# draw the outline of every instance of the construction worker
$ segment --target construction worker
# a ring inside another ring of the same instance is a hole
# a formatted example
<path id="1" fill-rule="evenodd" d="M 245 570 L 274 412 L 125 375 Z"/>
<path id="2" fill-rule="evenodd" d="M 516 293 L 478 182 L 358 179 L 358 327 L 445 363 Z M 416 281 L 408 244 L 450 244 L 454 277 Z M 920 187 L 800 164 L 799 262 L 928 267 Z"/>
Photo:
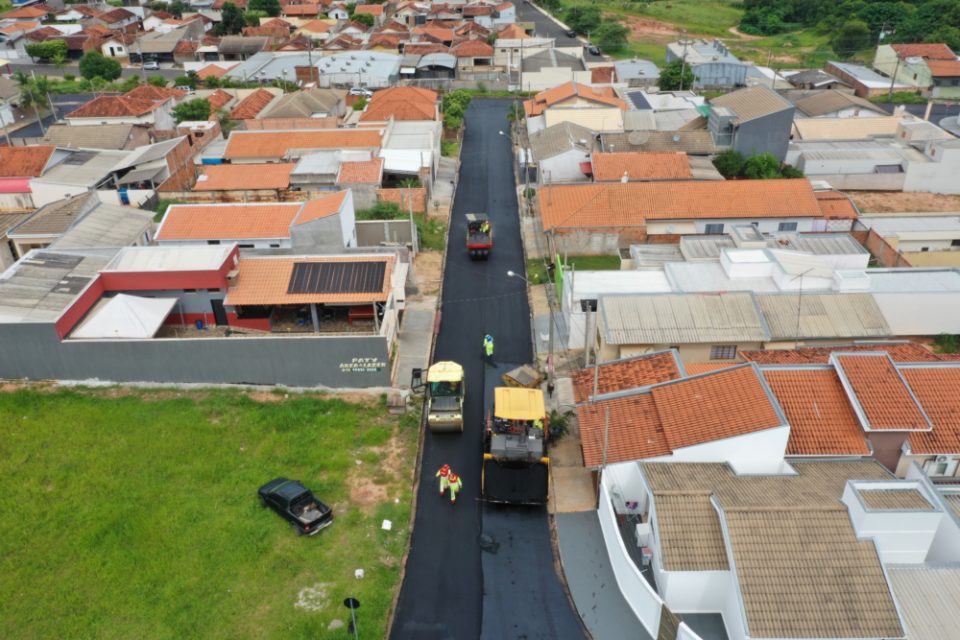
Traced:
<path id="1" fill-rule="evenodd" d="M 493 364 L 494 345 L 494 340 L 491 334 L 485 334 L 483 341 L 483 345 L 485 357 L 487 361 L 491 364 Z"/>
<path id="2" fill-rule="evenodd" d="M 453 505 L 456 501 L 456 496 L 457 492 L 461 490 L 462 486 L 462 481 L 458 475 L 450 471 L 449 478 L 449 487 L 451 495 L 451 502 Z"/>
<path id="3" fill-rule="evenodd" d="M 481 223 L 480 228 L 481 233 L 485 235 L 489 235 L 490 230 L 490 226 L 489 222 L 485 220 Z"/>
<path id="4" fill-rule="evenodd" d="M 543 418 L 537 418 L 537 419 L 533 421 L 533 427 L 542 431 L 544 428 L 544 423 Z"/>
<path id="5" fill-rule="evenodd" d="M 449 478 L 451 471 L 448 464 L 444 464 L 436 473 L 436 477 L 439 477 L 439 488 L 440 496 L 442 497 L 449 486 Z"/>

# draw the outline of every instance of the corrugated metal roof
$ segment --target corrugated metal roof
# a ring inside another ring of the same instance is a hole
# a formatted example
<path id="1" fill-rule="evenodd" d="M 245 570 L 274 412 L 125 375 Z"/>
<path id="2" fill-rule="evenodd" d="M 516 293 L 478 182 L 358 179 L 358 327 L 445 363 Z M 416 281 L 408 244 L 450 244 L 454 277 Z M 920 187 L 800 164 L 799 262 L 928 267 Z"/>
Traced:
<path id="1" fill-rule="evenodd" d="M 770 340 L 782 340 L 798 338 L 847 338 L 886 337 L 891 335 L 891 330 L 873 296 L 868 293 L 806 293 L 802 294 L 760 294 L 756 298 L 770 332 Z M 798 302 L 800 308 L 798 321 Z"/>
<path id="2" fill-rule="evenodd" d="M 563 122 L 537 132 L 530 136 L 530 144 L 534 160 L 539 161 L 547 159 L 573 149 L 580 149 L 585 153 L 589 153 L 593 138 L 592 131 L 578 124 L 570 122 Z"/>
<path id="3" fill-rule="evenodd" d="M 599 302 L 600 317 L 606 342 L 610 344 L 678 344 L 701 343 L 756 342 L 766 341 L 769 336 L 753 294 L 736 292 L 715 294 L 660 294 L 609 296 L 601 298 Z"/>
<path id="4" fill-rule="evenodd" d="M 793 105 L 777 93 L 763 86 L 738 90 L 715 98 L 710 101 L 711 106 L 717 106 L 729 108 L 736 114 L 735 125 L 781 111 L 793 109 Z"/>
<path id="5" fill-rule="evenodd" d="M 960 608 L 960 566 L 947 566 L 914 565 L 889 567 L 888 573 L 893 590 L 899 605 L 911 640 L 938 640 L 955 636 L 957 631 L 957 612 Z"/>
<path id="6" fill-rule="evenodd" d="M 96 209 L 84 217 L 50 247 L 54 249 L 68 249 L 106 247 L 120 247 L 133 244 L 142 239 L 143 234 L 152 226 L 153 213 L 135 208 L 104 204 L 100 204 Z"/>

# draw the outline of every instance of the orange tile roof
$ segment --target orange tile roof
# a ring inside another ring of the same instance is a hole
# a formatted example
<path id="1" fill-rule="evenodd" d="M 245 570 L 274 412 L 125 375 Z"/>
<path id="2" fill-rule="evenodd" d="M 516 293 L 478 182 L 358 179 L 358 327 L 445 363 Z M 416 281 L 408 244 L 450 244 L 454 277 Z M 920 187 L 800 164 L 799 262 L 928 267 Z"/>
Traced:
<path id="1" fill-rule="evenodd" d="M 607 432 L 607 463 L 616 463 L 661 456 L 670 454 L 671 450 L 664 433 L 653 397 L 649 392 L 577 407 L 577 412 L 585 467 L 598 467 L 604 463 L 604 433 Z"/>
<path id="2" fill-rule="evenodd" d="M 228 291 L 225 303 L 231 305 L 253 305 L 316 304 L 361 304 L 385 301 L 389 297 L 394 260 L 393 256 L 345 256 L 341 257 L 279 257 L 245 258 L 239 261 L 237 281 Z M 372 293 L 345 293 L 291 294 L 287 292 L 294 264 L 306 262 L 314 263 L 333 262 L 384 262 L 388 265 L 384 272 L 383 288 L 379 291 Z"/>
<path id="3" fill-rule="evenodd" d="M 288 4 L 282 7 L 282 14 L 289 16 L 316 16 L 324 11 L 324 7 L 319 4 Z"/>
<path id="4" fill-rule="evenodd" d="M 340 168 L 337 180 L 337 184 L 380 184 L 382 178 L 383 158 L 374 158 L 368 161 L 356 162 L 342 162 Z"/>
<path id="5" fill-rule="evenodd" d="M 662 352 L 657 354 L 643 355 L 601 364 L 597 373 L 597 391 L 598 395 L 652 385 L 680 378 L 681 373 L 676 360 L 672 352 Z M 587 401 L 593 393 L 595 370 L 591 367 L 582 369 L 573 375 L 574 400 L 578 403 Z"/>
<path id="6" fill-rule="evenodd" d="M 250 239 L 255 238 L 289 238 L 289 228 L 302 208 L 302 203 L 271 203 L 263 204 L 170 205 L 156 236 L 157 240 Z"/>
<path id="7" fill-rule="evenodd" d="M 835 191 L 817 191 L 814 194 L 820 206 L 822 213 L 825 218 L 839 219 L 853 219 L 858 217 L 858 212 L 854 203 L 846 194 Z"/>
<path id="8" fill-rule="evenodd" d="M 149 84 L 142 84 L 123 94 L 123 97 L 135 100 L 151 100 L 159 102 L 163 102 L 170 98 L 179 99 L 184 97 L 188 94 L 185 90 L 163 87 L 159 87 Z"/>
<path id="9" fill-rule="evenodd" d="M 0 147 L 0 177 L 9 178 L 17 177 L 22 178 L 41 176 L 56 148 L 55 146 L 41 146 L 37 145 L 22 147 Z"/>
<path id="10" fill-rule="evenodd" d="M 339 212 L 346 198 L 347 191 L 345 190 L 307 201 L 302 210 L 293 223 L 297 225 L 313 221 L 333 215 Z"/>
<path id="11" fill-rule="evenodd" d="M 601 84 L 612 83 L 615 73 L 615 66 L 604 66 L 602 67 L 595 67 L 591 69 L 591 82 L 595 84 Z"/>
<path id="12" fill-rule="evenodd" d="M 762 383 L 758 370 L 751 366 L 745 365 L 657 386 L 651 390 L 668 441 L 672 449 L 690 446 L 713 440 L 733 437 L 780 426 L 785 422 L 778 414 Z"/>
<path id="13" fill-rule="evenodd" d="M 11 34 L 29 29 L 33 29 L 40 26 L 40 23 L 28 21 L 20 21 L 11 24 L 0 29 L 0 32 Z"/>
<path id="14" fill-rule="evenodd" d="M 479 39 L 471 39 L 460 43 L 450 48 L 450 53 L 458 57 L 492 57 L 494 54 L 493 46 L 484 41 Z"/>
<path id="15" fill-rule="evenodd" d="M 698 219 L 805 217 L 820 218 L 822 213 L 809 181 L 798 180 L 766 180 L 602 183 L 543 187 L 539 197 L 543 230 L 637 226 L 644 225 L 647 220 Z"/>
<path id="16" fill-rule="evenodd" d="M 953 52 L 945 43 L 930 43 L 928 44 L 895 44 L 891 45 L 892 49 L 902 58 L 913 57 L 921 57 L 928 60 L 956 60 L 957 56 Z"/>
<path id="17" fill-rule="evenodd" d="M 933 77 L 960 77 L 960 60 L 954 60 L 950 61 L 942 60 L 928 60 L 927 65 L 930 70 Z"/>
<path id="18" fill-rule="evenodd" d="M 498 39 L 526 39 L 530 37 L 526 33 L 523 28 L 516 24 L 510 24 L 497 32 Z"/>
<path id="19" fill-rule="evenodd" d="M 911 390 L 899 373 L 892 361 L 886 354 L 866 354 L 860 355 L 843 355 L 835 354 L 831 357 L 842 380 L 852 393 L 851 400 L 860 407 L 866 419 L 863 428 L 871 430 L 929 430 L 931 425 L 912 395 Z"/>
<path id="20" fill-rule="evenodd" d="M 197 76 L 201 79 L 214 78 L 219 78 L 226 74 L 235 64 L 224 67 L 211 63 L 197 72 Z"/>
<path id="21" fill-rule="evenodd" d="M 126 116 L 135 117 L 143 116 L 156 110 L 162 103 L 153 100 L 143 99 L 132 99 L 125 96 L 104 96 L 97 97 L 82 105 L 67 115 L 68 119 L 75 118 L 122 117 Z"/>
<path id="22" fill-rule="evenodd" d="M 422 120 L 435 120 L 437 116 L 437 106 L 438 94 L 431 90 L 409 87 L 395 87 L 375 92 L 366 109 L 359 119 L 365 122 L 373 122 L 385 121 L 391 118 L 399 121 Z"/>
<path id="23" fill-rule="evenodd" d="M 380 16 L 384 14 L 384 9 L 382 5 L 376 4 L 358 4 L 355 8 L 354 14 L 368 14 L 374 16 Z"/>
<path id="24" fill-rule="evenodd" d="M 631 180 L 660 180 L 693 178 L 686 153 L 680 152 L 617 152 L 615 153 L 594 153 L 591 157 L 594 181 L 619 181 L 625 175 Z"/>
<path id="25" fill-rule="evenodd" d="M 238 103 L 230 112 L 230 118 L 236 120 L 241 120 L 254 119 L 265 108 L 273 101 L 276 96 L 272 93 L 264 89 L 258 89 L 252 93 Z"/>
<path id="26" fill-rule="evenodd" d="M 204 172 L 198 179 L 192 190 L 196 191 L 228 191 L 232 190 L 287 189 L 289 185 L 289 175 L 297 165 L 293 163 L 271 163 L 269 164 L 232 164 L 208 165 L 203 167 Z"/>
<path id="27" fill-rule="evenodd" d="M 291 150 L 331 149 L 344 148 L 379 148 L 381 140 L 381 130 L 361 129 L 348 130 L 342 129 L 333 130 L 307 130 L 283 132 L 268 131 L 232 132 L 225 151 L 225 157 L 229 159 L 252 158 L 282 158 L 287 156 Z"/>
<path id="28" fill-rule="evenodd" d="M 441 44 L 429 42 L 421 42 L 417 43 L 407 43 L 404 47 L 404 53 L 410 55 L 427 55 L 433 53 L 448 53 L 450 49 L 446 46 Z"/>
<path id="29" fill-rule="evenodd" d="M 871 452 L 861 426 L 840 381 L 835 371 L 831 369 L 791 369 L 787 370 L 764 370 L 763 375 L 788 419 L 791 429 L 787 450 L 787 455 L 849 455 L 868 456 Z"/>
<path id="30" fill-rule="evenodd" d="M 0 19 L 23 18 L 41 18 L 46 16 L 51 10 L 50 8 L 42 5 L 37 5 L 18 8 L 1 15 L 0 14 Z"/>
<path id="31" fill-rule="evenodd" d="M 692 376 L 721 370 L 733 367 L 738 365 L 735 363 L 685 363 L 684 368 L 689 376 Z"/>
<path id="32" fill-rule="evenodd" d="M 930 362 L 959 359 L 960 356 L 949 354 L 936 354 L 921 344 L 909 342 L 902 343 L 855 345 L 828 347 L 807 347 L 791 350 L 747 350 L 739 352 L 744 359 L 761 365 L 796 364 L 825 364 L 829 362 L 830 356 L 833 352 L 853 352 L 866 351 L 870 352 L 885 351 L 896 362 Z"/>
<path id="33" fill-rule="evenodd" d="M 575 97 L 609 106 L 613 106 L 625 111 L 627 107 L 626 103 L 617 97 L 614 91 L 609 87 L 596 88 L 578 83 L 569 82 L 541 92 L 523 103 L 527 116 L 535 117 L 543 114 L 546 109 Z"/>
<path id="34" fill-rule="evenodd" d="M 908 437 L 910 447 L 913 453 L 922 455 L 955 454 L 960 453 L 960 395 L 957 391 L 960 387 L 960 367 L 904 367 L 900 369 L 934 426 L 932 432 L 911 432 Z"/>
<path id="35" fill-rule="evenodd" d="M 223 107 L 235 98 L 234 97 L 221 89 L 217 89 L 207 97 L 213 112 Z M 217 114 L 210 114 L 215 116 Z"/>
<path id="36" fill-rule="evenodd" d="M 312 33 L 325 33 L 331 30 L 336 25 L 324 20 L 312 20 L 300 26 L 300 30 Z"/>

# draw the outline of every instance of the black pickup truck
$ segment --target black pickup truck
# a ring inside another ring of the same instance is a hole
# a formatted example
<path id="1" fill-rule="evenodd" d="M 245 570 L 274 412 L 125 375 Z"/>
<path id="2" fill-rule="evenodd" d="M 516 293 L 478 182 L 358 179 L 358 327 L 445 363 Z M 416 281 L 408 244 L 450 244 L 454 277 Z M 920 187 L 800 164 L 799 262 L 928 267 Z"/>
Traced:
<path id="1" fill-rule="evenodd" d="M 299 535 L 313 535 L 333 523 L 333 514 L 331 508 L 315 497 L 312 492 L 298 481 L 281 477 L 264 484 L 258 491 L 259 500 L 263 506 L 271 508 L 288 521 L 295 527 Z"/>

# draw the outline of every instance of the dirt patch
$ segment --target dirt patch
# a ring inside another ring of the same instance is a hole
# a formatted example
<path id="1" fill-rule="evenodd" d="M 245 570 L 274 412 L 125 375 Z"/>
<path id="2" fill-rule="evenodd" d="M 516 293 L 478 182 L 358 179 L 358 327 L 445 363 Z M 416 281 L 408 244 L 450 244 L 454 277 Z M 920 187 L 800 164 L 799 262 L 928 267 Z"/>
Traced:
<path id="1" fill-rule="evenodd" d="M 862 213 L 938 212 L 960 212 L 960 195 L 948 195 L 928 193 L 879 192 L 847 192 Z"/>
<path id="2" fill-rule="evenodd" d="M 365 469 L 365 465 L 357 467 L 356 472 L 350 475 L 348 481 L 350 500 L 352 505 L 358 507 L 366 513 L 372 513 L 376 506 L 390 499 L 387 484 L 378 483 L 377 474 L 386 475 L 392 483 L 403 480 L 405 476 L 405 470 L 410 466 L 405 459 L 405 449 L 403 441 L 395 434 L 385 445 L 378 447 L 373 447 L 368 450 L 378 455 L 379 463 L 376 469 Z"/>
<path id="3" fill-rule="evenodd" d="M 387 487 L 376 484 L 372 478 L 365 476 L 353 478 L 350 482 L 350 499 L 351 503 L 366 512 L 372 512 L 375 507 L 388 499 Z"/>
<path id="4" fill-rule="evenodd" d="M 633 35 L 640 36 L 672 36 L 679 35 L 680 32 L 675 25 L 647 18 L 635 17 L 629 17 L 626 21 Z"/>
<path id="5" fill-rule="evenodd" d="M 442 270 L 442 262 L 443 256 L 442 252 L 436 251 L 422 251 L 416 256 L 413 266 L 413 278 L 415 285 L 422 295 L 435 295 L 439 290 L 440 281 Z"/>
<path id="6" fill-rule="evenodd" d="M 255 402 L 268 403 L 277 403 L 289 398 L 289 395 L 282 395 L 276 392 L 264 391 L 256 391 L 248 394 L 248 397 Z"/>
<path id="7" fill-rule="evenodd" d="M 759 36 L 747 34 L 740 31 L 735 27 L 729 27 L 728 32 L 734 35 L 743 40 L 748 41 L 758 40 L 763 38 L 763 36 Z"/>

